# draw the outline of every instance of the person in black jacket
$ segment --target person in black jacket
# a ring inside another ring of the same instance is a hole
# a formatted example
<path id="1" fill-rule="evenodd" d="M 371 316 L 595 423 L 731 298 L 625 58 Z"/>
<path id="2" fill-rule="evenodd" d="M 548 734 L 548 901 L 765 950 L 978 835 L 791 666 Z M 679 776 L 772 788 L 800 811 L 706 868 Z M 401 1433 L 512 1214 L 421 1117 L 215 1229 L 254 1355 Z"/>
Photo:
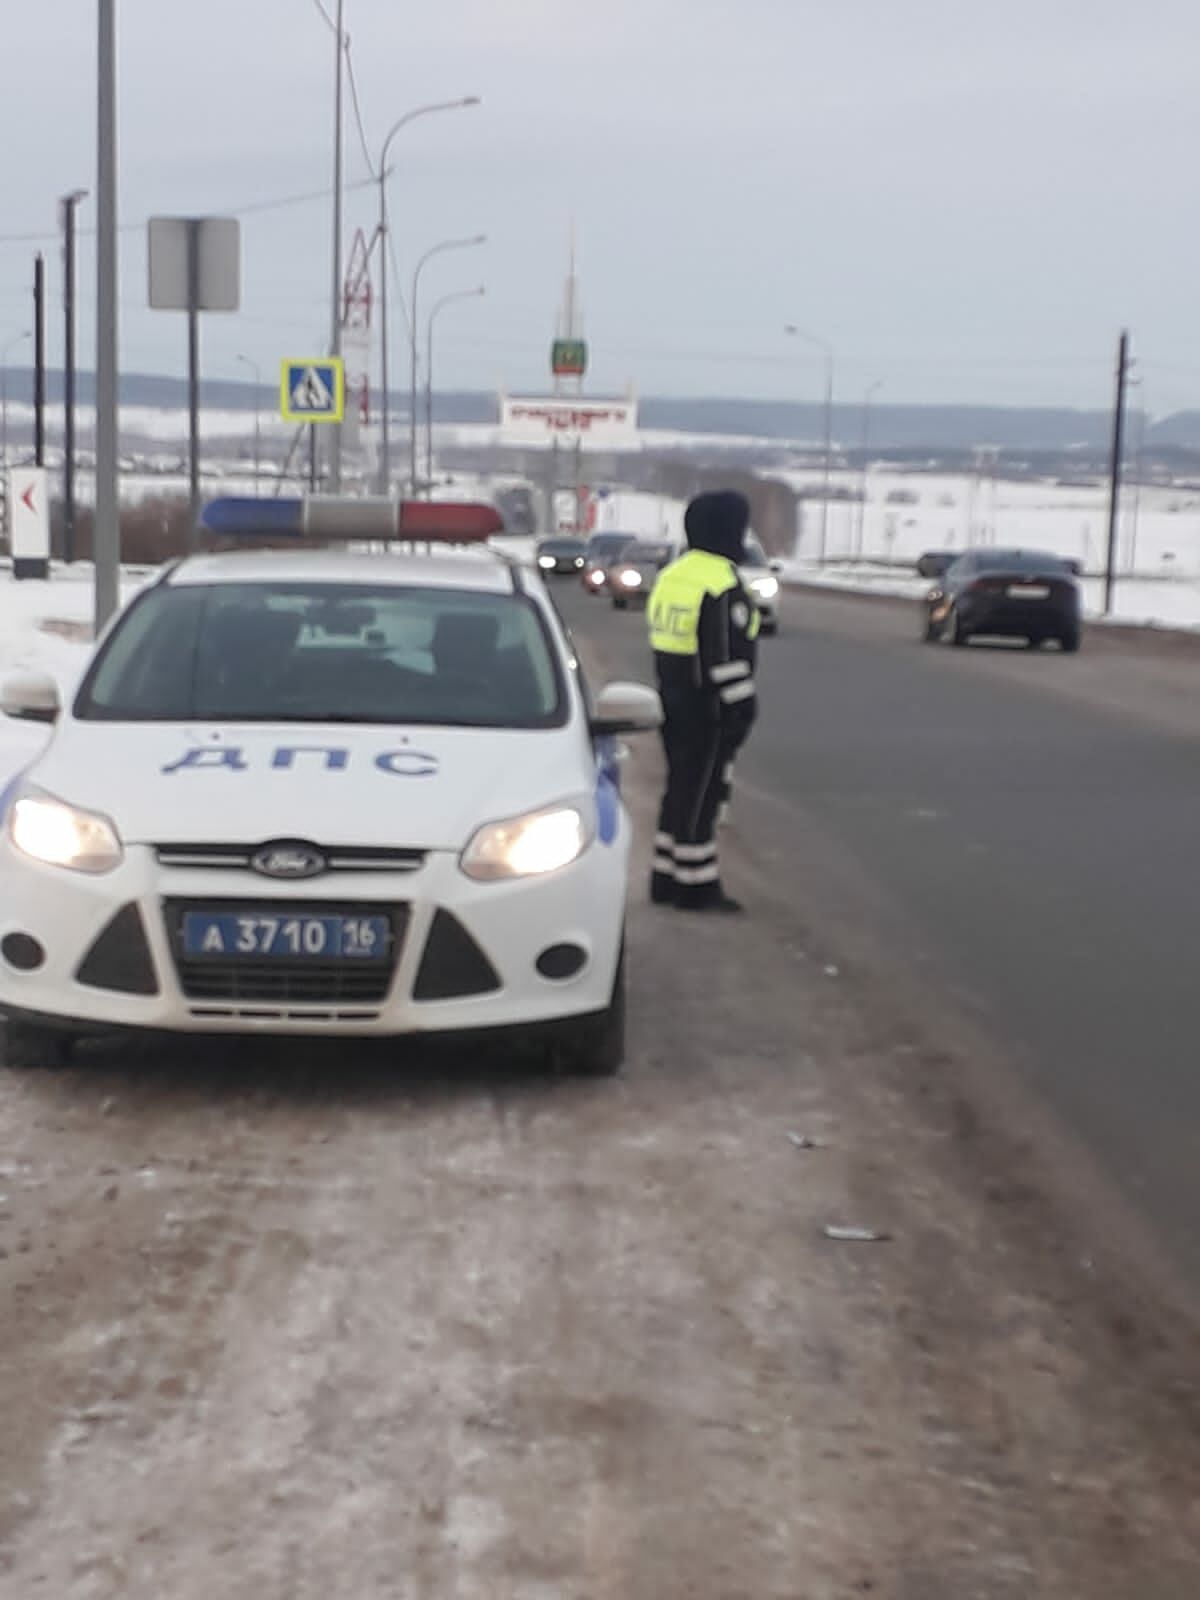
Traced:
<path id="1" fill-rule="evenodd" d="M 722 889 L 716 839 L 716 820 L 734 758 L 756 719 L 755 669 L 760 616 L 738 575 L 750 515 L 747 499 L 732 490 L 704 493 L 691 502 L 684 517 L 689 551 L 660 574 L 648 604 L 649 629 L 664 712 L 662 735 L 669 774 L 660 812 L 650 887 L 652 901 L 685 910 L 737 912 L 743 908 Z"/>

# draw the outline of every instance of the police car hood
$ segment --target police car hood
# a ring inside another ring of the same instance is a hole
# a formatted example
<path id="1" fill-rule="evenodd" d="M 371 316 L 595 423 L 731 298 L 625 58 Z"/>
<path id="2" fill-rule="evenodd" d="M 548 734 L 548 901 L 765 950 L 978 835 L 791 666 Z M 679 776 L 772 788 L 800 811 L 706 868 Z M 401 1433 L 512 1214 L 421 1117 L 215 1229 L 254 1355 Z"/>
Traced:
<path id="1" fill-rule="evenodd" d="M 510 817 L 590 791 L 594 784 L 583 738 L 564 729 L 527 731 L 456 728 L 325 727 L 242 725 L 226 728 L 69 722 L 28 772 L 28 781 L 68 802 L 109 816 L 126 844 L 195 843 L 254 844 L 285 837 L 321 844 L 460 850 L 482 822 Z"/>

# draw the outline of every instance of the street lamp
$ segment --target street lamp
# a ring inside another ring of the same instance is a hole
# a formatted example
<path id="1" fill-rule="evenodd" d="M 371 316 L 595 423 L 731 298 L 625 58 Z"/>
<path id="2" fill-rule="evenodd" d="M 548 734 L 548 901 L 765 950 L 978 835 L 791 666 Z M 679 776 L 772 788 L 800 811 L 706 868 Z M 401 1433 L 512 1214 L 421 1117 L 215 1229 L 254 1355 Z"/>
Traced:
<path id="1" fill-rule="evenodd" d="M 61 198 L 61 217 L 63 229 L 64 271 L 64 462 L 63 485 L 63 556 L 67 563 L 73 562 L 75 554 L 75 429 L 76 335 L 76 213 L 78 205 L 87 197 L 87 191 L 78 189 Z"/>
<path id="2" fill-rule="evenodd" d="M 426 337 L 426 460 L 425 475 L 427 483 L 432 482 L 433 462 L 433 337 L 435 320 L 443 308 L 453 303 L 484 296 L 486 292 L 484 285 L 473 289 L 446 294 L 434 304 L 428 317 Z"/>
<path id="3" fill-rule="evenodd" d="M 824 435 L 822 503 L 818 565 L 825 565 L 827 551 L 829 497 L 830 493 L 834 380 L 834 355 L 832 347 L 826 340 L 806 332 L 795 325 L 787 324 L 784 333 L 820 350 L 824 356 L 825 370 Z"/>
<path id="4" fill-rule="evenodd" d="M 381 378 L 382 394 L 379 489 L 382 494 L 390 494 L 390 362 L 388 317 L 389 303 L 388 216 L 387 199 L 388 157 L 392 143 L 401 130 L 418 118 L 439 112 L 478 106 L 482 103 L 480 97 L 470 96 L 461 99 L 424 105 L 410 111 L 394 124 L 383 143 L 377 176 L 379 195 L 379 212 L 377 236 L 380 247 Z"/>
<path id="5" fill-rule="evenodd" d="M 9 462 L 8 410 L 8 361 L 10 353 L 20 345 L 32 337 L 31 331 L 26 330 L 9 340 L 0 353 L 0 454 L 2 458 L 4 472 L 7 474 Z"/>
<path id="6" fill-rule="evenodd" d="M 255 497 L 259 497 L 261 493 L 260 469 L 261 465 L 261 418 L 260 407 L 261 385 L 261 366 L 244 355 L 236 355 L 236 361 L 251 370 L 254 375 L 254 467 Z"/>
<path id="7" fill-rule="evenodd" d="M 485 244 L 487 236 L 481 235 L 445 240 L 429 248 L 418 261 L 413 276 L 409 308 L 410 326 L 410 468 L 411 492 L 417 495 L 417 399 L 418 377 L 418 296 L 420 275 L 428 261 L 437 255 L 454 250 L 476 247 Z"/>
<path id="8" fill-rule="evenodd" d="M 863 407 L 862 442 L 862 458 L 855 553 L 856 558 L 861 560 L 863 552 L 864 530 L 868 467 L 867 453 L 869 448 L 871 405 L 873 396 L 882 386 L 882 379 L 871 384 L 865 392 Z"/>

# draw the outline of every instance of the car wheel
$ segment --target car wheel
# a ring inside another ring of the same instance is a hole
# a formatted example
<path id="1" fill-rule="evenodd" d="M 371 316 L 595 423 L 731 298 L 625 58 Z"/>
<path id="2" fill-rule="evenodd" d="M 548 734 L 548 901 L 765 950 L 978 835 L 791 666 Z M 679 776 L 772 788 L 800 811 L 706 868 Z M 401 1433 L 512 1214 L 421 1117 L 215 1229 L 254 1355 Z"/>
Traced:
<path id="1" fill-rule="evenodd" d="M 760 626 L 760 635 L 768 637 L 776 636 L 778 632 L 778 621 L 763 621 Z"/>
<path id="2" fill-rule="evenodd" d="M 922 637 L 923 641 L 928 644 L 936 643 L 941 637 L 941 627 L 930 614 L 925 620 Z"/>
<path id="3" fill-rule="evenodd" d="M 1060 641 L 1062 649 L 1065 653 L 1076 653 L 1080 650 L 1081 638 L 1081 632 L 1077 625 L 1060 635 Z"/>
<path id="4" fill-rule="evenodd" d="M 8 1068 L 18 1070 L 41 1069 L 57 1069 L 70 1064 L 75 1042 L 73 1037 L 54 1028 L 31 1022 L 8 1019 L 3 1025 L 3 1031 L 0 1035 L 0 1061 Z"/>
<path id="5" fill-rule="evenodd" d="M 961 618 L 956 607 L 951 612 L 949 618 L 949 641 L 951 645 L 957 648 L 965 647 L 969 641 L 970 635 Z"/>
<path id="6" fill-rule="evenodd" d="M 626 1021 L 625 957 L 622 947 L 609 1006 L 605 1011 L 577 1018 L 564 1026 L 554 1053 L 557 1066 L 573 1075 L 591 1077 L 610 1077 L 619 1073 L 624 1062 Z"/>
<path id="7" fill-rule="evenodd" d="M 622 610 L 627 609 L 628 602 L 626 598 L 622 596 L 618 596 L 614 595 L 612 601 L 614 609 Z"/>

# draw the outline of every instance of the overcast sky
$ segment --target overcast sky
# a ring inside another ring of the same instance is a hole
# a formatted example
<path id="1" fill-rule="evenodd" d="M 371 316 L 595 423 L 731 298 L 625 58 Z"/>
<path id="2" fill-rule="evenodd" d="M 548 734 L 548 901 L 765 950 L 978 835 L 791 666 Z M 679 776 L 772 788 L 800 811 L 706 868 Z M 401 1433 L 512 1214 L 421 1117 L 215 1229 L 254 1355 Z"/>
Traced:
<path id="1" fill-rule="evenodd" d="M 402 282 L 419 252 L 444 237 L 486 232 L 486 248 L 439 259 L 425 272 L 425 298 L 486 282 L 487 299 L 450 308 L 440 324 L 438 383 L 456 387 L 543 387 L 573 217 L 596 391 L 635 381 L 642 393 L 818 396 L 821 376 L 811 354 L 781 333 L 792 321 L 833 342 L 841 398 L 882 379 L 880 399 L 1107 405 L 1116 333 L 1129 323 L 1153 413 L 1200 404 L 1200 217 L 1195 200 L 1200 127 L 1200 6 L 1184 0 L 346 0 L 347 27 L 373 161 L 389 123 L 419 103 L 477 93 L 483 107 L 424 119 L 399 135 L 390 194 Z M 153 213 L 225 213 L 330 186 L 334 41 L 313 0 L 119 0 L 123 368 L 183 372 L 183 320 L 146 310 L 144 219 Z M 10 236 L 44 233 L 57 309 L 56 195 L 94 182 L 95 0 L 4 0 L 2 21 L 0 345 L 27 326 L 31 245 Z M 205 319 L 206 374 L 234 377 L 240 352 L 274 374 L 279 357 L 320 349 L 328 338 L 330 203 L 318 201 L 245 216 L 243 312 Z M 94 263 L 89 239 L 81 247 L 81 360 L 90 366 Z M 368 176 L 353 117 L 347 114 L 347 181 Z M 374 191 L 348 194 L 348 227 L 372 226 Z M 393 373 L 405 372 L 401 315 Z M 55 313 L 50 352 L 61 349 Z"/>

